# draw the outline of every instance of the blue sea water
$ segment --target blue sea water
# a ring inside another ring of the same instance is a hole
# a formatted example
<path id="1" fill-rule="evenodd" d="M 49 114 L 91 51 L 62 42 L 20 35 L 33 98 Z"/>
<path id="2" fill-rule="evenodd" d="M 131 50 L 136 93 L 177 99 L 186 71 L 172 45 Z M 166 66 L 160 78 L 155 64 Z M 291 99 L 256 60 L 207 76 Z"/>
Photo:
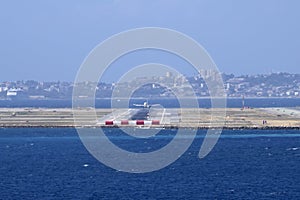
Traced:
<path id="1" fill-rule="evenodd" d="M 196 138 L 190 148 L 176 162 L 165 168 L 151 173 L 139 174 L 133 174 L 117 171 L 102 164 L 89 154 L 81 142 L 74 128 L 11 128 L 7 129 L 1 128 L 0 133 L 0 199 L 300 199 L 300 134 L 299 130 L 225 130 L 215 147 L 209 155 L 201 160 L 197 157 L 206 130 L 199 130 Z M 121 135 L 119 129 L 104 129 L 109 135 L 110 140 L 116 144 L 133 151 L 143 150 L 150 146 L 159 147 L 168 144 L 177 130 L 165 130 L 154 139 L 150 139 L 147 143 Z"/>
<path id="2" fill-rule="evenodd" d="M 66 100 L 33 100 L 15 99 L 13 100 L 0 100 L 0 107 L 35 107 L 58 108 L 72 108 L 72 99 Z M 245 98 L 245 106 L 252 107 L 295 107 L 300 106 L 300 98 Z M 178 100 L 176 99 L 165 99 L 159 98 L 161 99 L 148 99 L 150 104 L 161 104 L 163 107 L 168 108 L 179 107 Z M 111 108 L 111 99 L 95 99 L 95 108 Z M 236 98 L 232 99 L 228 98 L 227 101 L 227 107 L 230 108 L 242 107 L 242 98 Z M 203 108 L 211 108 L 211 101 L 208 97 L 204 99 L 198 99 L 199 106 Z M 146 99 L 130 99 L 130 107 L 132 107 L 134 103 L 143 104 Z"/>

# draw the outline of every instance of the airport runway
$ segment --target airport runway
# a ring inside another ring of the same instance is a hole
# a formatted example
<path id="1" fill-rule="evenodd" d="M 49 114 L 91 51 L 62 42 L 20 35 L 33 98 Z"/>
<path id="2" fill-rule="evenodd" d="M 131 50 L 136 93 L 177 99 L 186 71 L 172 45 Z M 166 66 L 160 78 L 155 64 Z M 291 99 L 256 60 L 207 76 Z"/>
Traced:
<path id="1" fill-rule="evenodd" d="M 172 108 L 168 109 L 161 108 L 121 109 L 96 109 L 96 120 L 91 120 L 89 116 L 92 111 L 88 107 L 80 109 L 80 116 L 79 123 L 75 126 L 86 127 L 98 127 L 137 126 L 139 127 L 148 126 L 168 128 L 216 128 L 220 127 L 219 121 L 225 120 L 222 127 L 230 129 L 255 128 L 300 128 L 300 112 L 299 108 L 256 108 L 250 109 L 228 108 L 224 119 L 221 114 L 221 110 L 217 109 L 176 109 Z M 0 108 L 0 127 L 75 127 L 72 108 L 61 109 L 45 108 Z"/>

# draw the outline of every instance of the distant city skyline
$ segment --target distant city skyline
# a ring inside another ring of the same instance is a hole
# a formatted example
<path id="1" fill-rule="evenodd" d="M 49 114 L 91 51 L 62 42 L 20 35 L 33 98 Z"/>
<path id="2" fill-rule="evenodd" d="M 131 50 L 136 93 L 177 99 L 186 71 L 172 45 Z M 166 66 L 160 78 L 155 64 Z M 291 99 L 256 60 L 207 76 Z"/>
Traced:
<path id="1" fill-rule="evenodd" d="M 217 65 L 220 71 L 228 74 L 232 73 L 236 75 L 247 74 L 267 74 L 273 72 L 286 72 L 300 74 L 300 27 L 299 23 L 300 15 L 298 11 L 300 2 L 295 0 L 286 1 L 282 0 L 222 1 L 181 1 L 177 0 L 153 1 L 141 1 L 137 0 L 121 1 L 115 0 L 93 1 L 37 1 L 30 0 L 22 2 L 2 1 L 0 8 L 0 20 L 1 24 L 0 43 L 0 81 L 28 80 L 53 81 L 57 80 L 64 81 L 74 81 L 77 71 L 84 59 L 93 48 L 101 42 L 114 34 L 130 29 L 151 26 L 174 29 L 192 37 L 206 49 Z M 103 78 L 107 81 L 122 75 L 131 67 L 148 62 L 157 62 L 169 65 L 187 74 L 193 74 L 191 67 L 177 58 L 167 55 L 160 55 L 156 52 L 147 52 L 130 55 L 113 66 Z"/>
<path id="2" fill-rule="evenodd" d="M 173 74 L 169 71 L 158 76 L 138 77 L 126 80 L 116 83 L 97 83 L 86 81 L 77 83 L 62 81 L 55 81 L 51 82 L 41 81 L 22 81 L 0 82 L 0 99 L 71 99 L 73 93 L 74 85 L 80 86 L 83 91 L 88 91 L 95 86 L 95 94 L 97 98 L 111 98 L 113 94 L 122 96 L 117 97 L 122 99 L 123 92 L 128 90 L 133 92 L 132 97 L 155 98 L 174 98 L 174 92 L 188 98 L 192 94 L 187 87 L 191 86 L 197 97 L 210 97 L 210 92 L 206 80 L 216 81 L 218 78 L 218 71 L 209 70 L 205 70 L 200 73 L 204 76 L 196 75 L 189 77 L 184 77 L 179 74 Z M 300 74 L 278 73 L 274 73 L 269 75 L 235 76 L 231 74 L 222 74 L 223 80 L 223 86 L 228 98 L 229 97 L 289 97 L 300 98 Z M 82 98 L 89 97 L 84 94 Z"/>

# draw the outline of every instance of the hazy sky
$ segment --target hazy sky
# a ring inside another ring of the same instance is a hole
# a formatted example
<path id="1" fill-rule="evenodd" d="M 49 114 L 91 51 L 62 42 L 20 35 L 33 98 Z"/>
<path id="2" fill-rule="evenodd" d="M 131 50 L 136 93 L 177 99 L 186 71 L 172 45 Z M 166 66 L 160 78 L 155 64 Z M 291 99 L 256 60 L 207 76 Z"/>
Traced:
<path id="1" fill-rule="evenodd" d="M 221 71 L 226 73 L 243 74 L 251 74 L 277 72 L 283 71 L 294 73 L 300 73 L 300 1 L 296 0 L 221 0 L 194 1 L 178 0 L 153 0 L 149 1 L 135 0 L 118 1 L 104 0 L 62 0 L 28 0 L 24 1 L 2 0 L 0 4 L 0 81 L 11 80 L 65 80 L 70 81 L 74 80 L 77 71 L 83 60 L 96 45 L 110 36 L 119 32 L 138 27 L 153 26 L 175 29 L 190 36 L 203 45 L 212 57 Z M 151 52 L 144 57 L 138 55 L 126 59 L 119 65 L 137 64 L 154 60 Z M 118 67 L 107 73 L 107 78 L 118 72 Z"/>

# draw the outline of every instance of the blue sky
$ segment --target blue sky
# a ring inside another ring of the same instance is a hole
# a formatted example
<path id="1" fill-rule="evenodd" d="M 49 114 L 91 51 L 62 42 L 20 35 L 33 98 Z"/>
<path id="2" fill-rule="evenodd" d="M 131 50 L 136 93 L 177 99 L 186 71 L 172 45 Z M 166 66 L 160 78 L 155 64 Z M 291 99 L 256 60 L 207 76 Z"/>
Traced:
<path id="1" fill-rule="evenodd" d="M 138 0 L 129 0 L 125 1 L 117 0 L 91 0 L 87 1 L 71 0 L 60 1 L 56 0 L 28 0 L 24 1 L 4 0 L 0 2 L 0 21 L 1 27 L 0 36 L 0 80 L 62 80 L 73 81 L 80 65 L 89 52 L 99 43 L 112 35 L 128 29 L 149 26 L 154 26 L 174 29 L 189 35 L 205 47 L 222 72 L 238 74 L 251 74 L 277 72 L 283 72 L 300 73 L 300 1 L 294 0 L 249 0 L 245 1 L 235 0 L 218 1 L 214 0 L 201 1 L 157 0 L 146 1 Z M 153 53 L 149 55 L 146 51 L 145 56 L 138 54 L 119 63 L 120 66 L 146 63 L 150 61 L 162 61 L 169 60 L 169 57 L 158 56 L 153 59 Z M 120 71 L 116 68 L 107 72 L 105 79 L 112 80 Z M 174 59 L 170 64 L 178 65 L 181 70 L 190 73 L 188 67 Z"/>

